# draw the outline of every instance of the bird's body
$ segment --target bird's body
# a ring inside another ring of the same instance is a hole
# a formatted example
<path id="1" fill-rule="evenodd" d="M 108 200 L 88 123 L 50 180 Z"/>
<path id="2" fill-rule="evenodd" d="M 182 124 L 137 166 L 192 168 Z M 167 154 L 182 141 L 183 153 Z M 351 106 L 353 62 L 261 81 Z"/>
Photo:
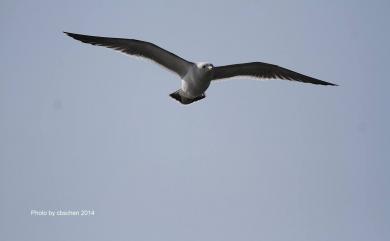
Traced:
<path id="1" fill-rule="evenodd" d="M 208 63 L 201 62 L 196 64 L 195 64 L 191 67 L 187 73 L 182 79 L 182 81 L 181 90 L 185 93 L 186 97 L 193 98 L 195 98 L 203 94 L 207 89 L 210 85 L 212 77 L 212 72 L 208 70 L 210 70 L 212 65 Z"/>
<path id="2" fill-rule="evenodd" d="M 239 76 L 249 76 L 257 78 L 280 79 L 293 80 L 308 83 L 324 85 L 336 85 L 331 83 L 323 81 L 274 65 L 260 62 L 256 62 L 214 67 L 211 63 L 203 62 L 194 63 L 183 59 L 178 56 L 159 47 L 151 43 L 133 39 L 112 38 L 83 35 L 64 32 L 69 36 L 77 40 L 90 44 L 108 47 L 128 54 L 147 58 L 178 74 L 181 79 L 181 88 L 169 95 L 183 104 L 189 104 L 199 100 L 205 98 L 205 92 L 209 87 L 211 82 L 215 80 L 229 78 Z"/>

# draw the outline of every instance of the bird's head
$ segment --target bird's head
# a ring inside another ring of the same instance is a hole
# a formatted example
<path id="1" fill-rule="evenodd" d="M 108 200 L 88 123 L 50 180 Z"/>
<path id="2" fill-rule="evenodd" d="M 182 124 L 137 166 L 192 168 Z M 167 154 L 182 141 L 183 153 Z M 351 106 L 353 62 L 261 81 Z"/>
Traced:
<path id="1" fill-rule="evenodd" d="M 197 63 L 197 68 L 201 70 L 202 71 L 207 72 L 211 70 L 214 66 L 210 63 L 204 62 L 201 62 Z"/>

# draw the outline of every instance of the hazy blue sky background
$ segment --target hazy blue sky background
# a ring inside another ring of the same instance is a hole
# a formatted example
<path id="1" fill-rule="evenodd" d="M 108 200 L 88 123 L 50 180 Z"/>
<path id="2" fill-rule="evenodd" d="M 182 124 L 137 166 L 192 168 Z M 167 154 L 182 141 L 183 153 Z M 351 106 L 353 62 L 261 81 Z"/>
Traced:
<path id="1" fill-rule="evenodd" d="M 235 240 L 256 241 L 315 241 L 320 240 L 381 241 L 390 240 L 390 156 L 389 109 L 390 1 L 223 1 L 57 1 L 1 1 L 0 7 L 0 241 L 43 240 L 231 241 Z M 188 106 L 181 106 L 167 95 L 180 87 L 180 81 L 175 75 L 147 62 L 135 60 L 108 49 L 83 44 L 63 35 L 62 31 L 109 36 L 136 38 L 151 41 L 192 61 L 209 61 L 217 65 L 254 61 L 271 62 L 328 81 L 338 83 L 341 87 L 327 87 L 283 81 L 232 80 L 213 84 L 208 91 L 206 99 Z M 91 217 L 30 217 L 30 209 L 69 210 L 94 209 L 96 214 Z"/>

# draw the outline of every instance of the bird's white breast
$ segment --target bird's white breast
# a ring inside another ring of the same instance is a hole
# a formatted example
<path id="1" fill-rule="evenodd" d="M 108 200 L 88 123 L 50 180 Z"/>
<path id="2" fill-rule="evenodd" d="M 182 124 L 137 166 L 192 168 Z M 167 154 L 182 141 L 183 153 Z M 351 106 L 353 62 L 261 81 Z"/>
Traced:
<path id="1" fill-rule="evenodd" d="M 197 97 L 203 94 L 209 86 L 210 84 L 211 78 L 208 74 L 201 70 L 196 66 L 195 66 L 189 70 L 187 74 L 183 77 L 182 82 L 182 90 L 189 96 L 187 97 L 193 98 Z"/>

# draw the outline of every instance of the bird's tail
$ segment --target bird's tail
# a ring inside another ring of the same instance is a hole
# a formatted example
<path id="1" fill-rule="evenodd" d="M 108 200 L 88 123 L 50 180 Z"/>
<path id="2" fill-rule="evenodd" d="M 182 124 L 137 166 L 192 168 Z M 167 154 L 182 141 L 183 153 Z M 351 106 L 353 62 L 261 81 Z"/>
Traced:
<path id="1" fill-rule="evenodd" d="M 180 103 L 185 105 L 190 104 L 197 101 L 202 99 L 206 97 L 205 94 L 203 94 L 195 98 L 190 98 L 186 97 L 182 94 L 182 90 L 178 90 L 170 94 L 170 98 L 171 97 L 176 100 L 180 102 Z"/>

